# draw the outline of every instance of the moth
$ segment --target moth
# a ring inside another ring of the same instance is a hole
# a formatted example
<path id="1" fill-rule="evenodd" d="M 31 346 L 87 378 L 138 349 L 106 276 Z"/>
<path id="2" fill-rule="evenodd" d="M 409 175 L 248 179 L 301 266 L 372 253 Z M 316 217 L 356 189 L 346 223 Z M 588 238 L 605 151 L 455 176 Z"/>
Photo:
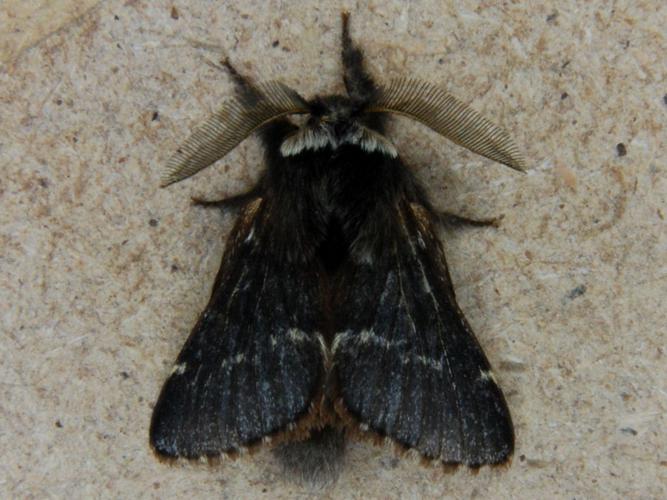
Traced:
<path id="1" fill-rule="evenodd" d="M 255 187 L 240 196 L 203 204 L 238 208 L 239 215 L 229 239 L 210 299 L 181 351 L 153 410 L 149 441 L 157 454 L 164 457 L 207 458 L 238 455 L 260 444 L 322 445 L 321 449 L 338 450 L 345 434 L 388 440 L 429 460 L 472 467 L 507 462 L 514 449 L 514 435 L 510 412 L 485 355 L 459 307 L 437 232 L 440 217 L 385 130 L 391 113 L 412 118 L 467 149 L 520 171 L 526 162 L 507 133 L 437 86 L 411 78 L 398 79 L 386 85 L 377 84 L 365 69 L 362 50 L 350 39 L 348 14 L 342 14 L 342 66 L 346 95 L 318 96 L 308 100 L 281 82 L 253 83 L 226 64 L 237 85 L 237 93 L 189 137 L 168 162 L 162 186 L 188 178 L 221 158 L 247 137 L 257 131 L 265 151 L 266 167 Z M 303 115 L 298 123 L 289 115 Z"/>

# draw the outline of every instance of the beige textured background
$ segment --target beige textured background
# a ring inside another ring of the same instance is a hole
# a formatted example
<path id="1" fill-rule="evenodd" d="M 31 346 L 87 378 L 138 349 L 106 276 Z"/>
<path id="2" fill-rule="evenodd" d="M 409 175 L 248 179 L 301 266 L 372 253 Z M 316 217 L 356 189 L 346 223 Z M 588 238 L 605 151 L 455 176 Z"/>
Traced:
<path id="1" fill-rule="evenodd" d="M 497 2 L 386 1 L 314 3 L 297 1 L 197 2 L 121 1 L 91 2 L 11 2 L 0 6 L 0 204 L 0 451 L 0 497 L 108 498 L 303 497 L 316 493 L 329 498 L 575 498 L 658 498 L 667 496 L 667 310 L 664 304 L 667 293 L 667 83 L 667 9 L 663 1 Z M 372 70 L 379 80 L 410 73 L 441 84 L 514 133 L 533 168 L 523 176 L 455 147 L 424 128 L 401 120 L 393 130 L 401 151 L 429 187 L 436 205 L 472 215 L 505 214 L 501 229 L 445 230 L 443 236 L 460 302 L 497 371 L 516 423 L 517 451 L 510 468 L 444 474 L 365 443 L 351 446 L 343 474 L 335 485 L 317 492 L 285 482 L 268 452 L 217 467 L 160 464 L 149 451 L 147 433 L 152 405 L 175 357 L 209 293 L 232 218 L 189 206 L 190 195 L 215 196 L 240 192 L 255 179 L 262 160 L 256 142 L 251 138 L 213 169 L 166 190 L 157 189 L 162 165 L 180 140 L 231 91 L 228 78 L 202 62 L 225 51 L 245 72 L 260 78 L 280 78 L 306 95 L 339 90 L 339 10 L 351 9 L 353 35 L 366 48 Z M 624 143 L 628 154 L 619 157 L 616 143 Z"/>

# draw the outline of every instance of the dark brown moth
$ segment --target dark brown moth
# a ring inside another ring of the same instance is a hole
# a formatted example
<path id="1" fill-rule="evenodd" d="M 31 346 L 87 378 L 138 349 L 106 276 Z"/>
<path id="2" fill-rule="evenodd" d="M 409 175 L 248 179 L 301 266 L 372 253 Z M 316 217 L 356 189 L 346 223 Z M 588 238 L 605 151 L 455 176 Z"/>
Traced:
<path id="1" fill-rule="evenodd" d="M 160 456 L 194 458 L 234 455 L 261 443 L 279 444 L 285 463 L 297 465 L 308 457 L 326 462 L 328 455 L 339 455 L 345 433 L 387 439 L 428 459 L 473 467 L 507 462 L 513 452 L 514 436 L 510 413 L 487 359 L 458 305 L 436 229 L 440 218 L 412 171 L 407 168 L 385 129 L 390 113 L 410 117 L 472 151 L 520 171 L 525 162 L 507 133 L 437 86 L 410 77 L 378 85 L 364 69 L 362 51 L 350 41 L 347 15 L 343 15 L 342 50 L 343 74 L 347 95 L 318 96 L 308 100 L 280 82 L 252 83 L 227 65 L 239 88 L 236 97 L 227 102 L 186 141 L 168 163 L 163 186 L 189 177 L 223 157 L 251 133 L 258 132 L 265 150 L 266 168 L 256 186 L 245 194 L 210 204 L 240 209 L 209 301 L 183 348 L 155 406 L 150 431 L 151 445 Z M 289 120 L 288 115 L 306 115 L 300 126 Z"/>

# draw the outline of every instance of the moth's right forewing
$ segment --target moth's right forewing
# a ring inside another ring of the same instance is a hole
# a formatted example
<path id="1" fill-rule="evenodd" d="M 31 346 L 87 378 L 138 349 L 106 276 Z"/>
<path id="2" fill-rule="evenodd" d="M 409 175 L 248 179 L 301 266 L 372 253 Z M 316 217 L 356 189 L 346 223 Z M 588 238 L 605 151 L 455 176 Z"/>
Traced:
<path id="1" fill-rule="evenodd" d="M 401 227 L 395 239 L 388 243 L 383 253 L 349 267 L 341 284 L 337 333 L 333 345 L 333 361 L 340 397 L 337 408 L 340 413 L 356 422 L 360 430 L 382 437 L 387 437 L 401 446 L 418 451 L 426 459 L 437 459 L 448 464 L 463 464 L 473 467 L 507 462 L 513 450 L 514 440 L 511 418 L 502 393 L 496 383 L 488 361 L 457 304 L 443 255 L 428 212 L 423 206 L 404 202 L 396 215 Z"/>
<path id="2" fill-rule="evenodd" d="M 181 352 L 154 408 L 149 439 L 156 452 L 162 456 L 193 458 L 238 452 L 263 440 L 308 427 L 308 422 L 316 413 L 323 381 L 324 359 L 318 327 L 321 316 L 318 273 L 307 265 L 291 263 L 272 254 L 272 246 L 267 238 L 272 223 L 272 213 L 260 198 L 245 207 L 230 238 L 209 304 L 203 312 Z"/>

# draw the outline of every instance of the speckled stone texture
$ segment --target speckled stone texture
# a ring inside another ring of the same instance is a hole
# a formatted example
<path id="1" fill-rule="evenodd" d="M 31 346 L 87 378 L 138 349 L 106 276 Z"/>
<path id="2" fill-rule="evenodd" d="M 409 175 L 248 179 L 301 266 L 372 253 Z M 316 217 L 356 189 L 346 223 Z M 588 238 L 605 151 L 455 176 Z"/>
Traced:
<path id="1" fill-rule="evenodd" d="M 0 418 L 0 496 L 4 498 L 290 498 L 314 495 L 330 498 L 665 498 L 667 486 L 667 221 L 667 58 L 667 7 L 663 1 L 495 2 L 388 1 L 311 3 L 299 1 L 185 2 L 109 0 L 20 47 L 4 38 L 0 85 Z M 243 191 L 257 178 L 262 159 L 256 140 L 251 138 L 213 168 L 168 189 L 158 189 L 162 165 L 177 145 L 231 90 L 230 78 L 205 63 L 226 54 L 245 72 L 259 79 L 281 79 L 307 96 L 340 90 L 339 13 L 343 7 L 352 11 L 352 34 L 365 47 L 372 72 L 379 80 L 409 74 L 440 84 L 510 131 L 533 167 L 525 176 L 456 147 L 420 125 L 399 118 L 391 129 L 402 154 L 428 187 L 436 206 L 471 216 L 505 215 L 501 227 L 443 230 L 442 235 L 460 303 L 497 372 L 514 417 L 518 445 L 511 467 L 470 472 L 463 469 L 447 473 L 366 443 L 351 445 L 341 477 L 335 484 L 315 491 L 286 481 L 270 452 L 215 466 L 161 463 L 150 453 L 147 437 L 152 405 L 176 355 L 209 295 L 233 216 L 189 206 L 190 196 L 218 197 Z M 11 0 L 0 8 L 10 30 L 35 28 L 8 14 L 18 1 Z"/>

